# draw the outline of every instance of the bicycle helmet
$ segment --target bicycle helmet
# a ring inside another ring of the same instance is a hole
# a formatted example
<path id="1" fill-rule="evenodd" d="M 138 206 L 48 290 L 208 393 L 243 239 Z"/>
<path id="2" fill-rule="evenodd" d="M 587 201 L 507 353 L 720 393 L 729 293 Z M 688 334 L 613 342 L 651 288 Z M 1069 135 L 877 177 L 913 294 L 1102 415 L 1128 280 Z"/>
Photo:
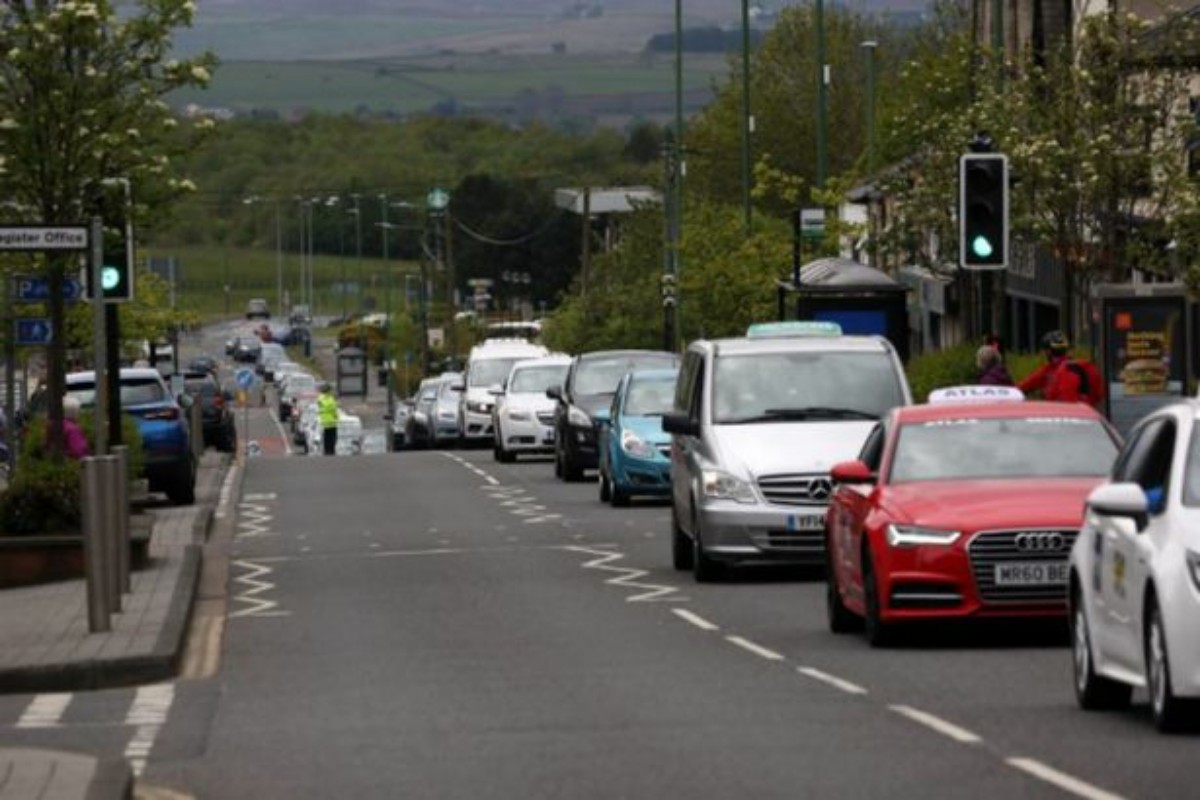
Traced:
<path id="1" fill-rule="evenodd" d="M 1048 350 L 1057 353 L 1066 353 L 1070 348 L 1069 340 L 1063 332 L 1059 330 L 1053 330 L 1046 333 L 1042 338 L 1041 342 L 1043 350 Z"/>

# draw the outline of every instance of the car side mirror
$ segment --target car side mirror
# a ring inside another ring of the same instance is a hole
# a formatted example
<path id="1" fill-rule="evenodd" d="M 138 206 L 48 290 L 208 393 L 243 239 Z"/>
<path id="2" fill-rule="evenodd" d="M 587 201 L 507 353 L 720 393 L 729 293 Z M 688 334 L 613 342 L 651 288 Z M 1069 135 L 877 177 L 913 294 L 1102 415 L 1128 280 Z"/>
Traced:
<path id="1" fill-rule="evenodd" d="M 501 396 L 505 394 L 505 390 L 503 386 L 499 385 L 494 385 L 488 388 L 488 393 L 493 396 Z"/>
<path id="2" fill-rule="evenodd" d="M 465 383 L 456 383 L 450 386 L 451 391 L 460 392 L 460 393 L 464 391 L 466 387 L 465 388 Z"/>
<path id="3" fill-rule="evenodd" d="M 545 392 L 547 398 L 557 400 L 562 400 L 563 396 L 562 385 L 553 385 L 555 386 L 548 387 Z"/>
<path id="4" fill-rule="evenodd" d="M 1099 515 L 1111 517 L 1124 517 L 1132 519 L 1139 532 L 1147 526 L 1149 519 L 1150 504 L 1146 493 L 1140 485 L 1131 482 L 1103 484 L 1090 493 L 1087 500 L 1087 506 L 1090 511 Z"/>
<path id="5" fill-rule="evenodd" d="M 700 436 L 700 427 L 699 422 L 691 418 L 688 414 L 680 412 L 672 412 L 664 415 L 662 423 L 663 430 L 668 433 L 681 435 L 694 436 Z"/>
<path id="6" fill-rule="evenodd" d="M 831 477 L 836 483 L 845 484 L 863 484 L 872 483 L 876 480 L 876 476 L 865 463 L 860 460 L 851 460 L 835 464 L 831 470 Z"/>

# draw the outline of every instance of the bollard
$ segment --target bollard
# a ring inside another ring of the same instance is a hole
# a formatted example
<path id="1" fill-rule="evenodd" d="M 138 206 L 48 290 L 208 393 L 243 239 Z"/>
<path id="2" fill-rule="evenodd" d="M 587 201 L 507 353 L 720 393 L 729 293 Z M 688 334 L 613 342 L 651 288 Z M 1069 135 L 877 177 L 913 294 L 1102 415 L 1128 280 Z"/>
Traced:
<path id="1" fill-rule="evenodd" d="M 118 524 L 118 584 L 121 594 L 131 593 L 130 497 L 129 484 L 129 447 L 123 445 L 111 447 L 111 452 L 117 459 L 116 477 L 117 489 L 115 496 L 115 504 L 118 510 L 117 516 Z"/>
<path id="2" fill-rule="evenodd" d="M 117 457 L 112 455 L 97 457 L 101 473 L 101 486 L 104 499 L 102 519 L 104 519 L 103 540 L 106 553 L 105 559 L 106 577 L 105 585 L 110 609 L 113 613 L 120 613 L 122 609 L 122 587 L 120 579 L 120 528 L 118 498 L 119 467 Z"/>
<path id="3" fill-rule="evenodd" d="M 192 451 L 197 462 L 202 458 L 204 452 L 203 423 L 203 411 L 199 394 L 197 395 L 189 410 L 189 426 L 191 434 L 191 443 Z"/>
<path id="4" fill-rule="evenodd" d="M 101 476 L 101 465 L 96 457 L 83 458 L 82 489 L 82 500 L 86 589 L 89 633 L 97 633 L 111 631 L 111 611 L 105 586 L 106 566 L 104 562 L 105 550 L 103 543 L 104 511 L 104 497 Z"/>

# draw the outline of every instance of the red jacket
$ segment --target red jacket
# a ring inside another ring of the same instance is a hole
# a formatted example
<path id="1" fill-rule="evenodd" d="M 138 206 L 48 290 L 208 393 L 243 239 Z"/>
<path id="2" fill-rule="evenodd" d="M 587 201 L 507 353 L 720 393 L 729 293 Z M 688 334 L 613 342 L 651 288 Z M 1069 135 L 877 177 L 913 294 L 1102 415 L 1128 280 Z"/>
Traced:
<path id="1" fill-rule="evenodd" d="M 1092 400 L 1081 392 L 1081 380 L 1079 374 L 1068 366 L 1072 362 L 1067 356 L 1060 356 L 1046 363 L 1018 384 L 1018 388 L 1025 393 L 1039 392 L 1046 401 L 1069 402 L 1083 402 L 1091 404 Z"/>

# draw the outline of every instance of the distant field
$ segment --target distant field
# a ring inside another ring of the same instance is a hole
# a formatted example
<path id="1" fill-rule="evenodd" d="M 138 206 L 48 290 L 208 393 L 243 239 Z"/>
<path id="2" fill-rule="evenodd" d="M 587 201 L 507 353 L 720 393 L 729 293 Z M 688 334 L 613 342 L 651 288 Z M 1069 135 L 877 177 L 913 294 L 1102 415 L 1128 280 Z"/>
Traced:
<path id="1" fill-rule="evenodd" d="M 671 59 L 644 60 L 631 56 L 499 56 L 328 62 L 279 62 L 237 61 L 221 64 L 207 92 L 181 91 L 171 98 L 179 105 L 190 103 L 225 107 L 241 112 L 257 109 L 274 109 L 285 115 L 299 109 L 343 114 L 365 108 L 373 112 L 411 113 L 430 109 L 435 104 L 452 98 L 462 108 L 495 108 L 513 104 L 523 91 L 546 93 L 549 88 L 566 99 L 593 96 L 663 95 L 674 92 L 674 73 Z M 691 94 L 708 90 L 714 79 L 727 75 L 728 67 L 722 56 L 693 56 L 685 60 L 684 88 Z"/>
<path id="2" fill-rule="evenodd" d="M 277 313 L 277 264 L 275 250 L 246 248 L 152 246 L 141 249 L 141 257 L 175 257 L 179 265 L 178 308 L 198 312 L 205 318 L 243 313 L 250 298 L 266 298 L 273 313 Z M 344 259 L 317 255 L 314 260 L 314 290 L 317 313 L 339 315 L 343 308 L 343 295 L 335 290 L 335 285 L 343 280 L 361 285 L 365 292 L 345 294 L 346 309 L 357 312 L 362 296 L 380 310 L 386 306 L 386 273 L 382 260 L 365 258 L 360 261 L 351 256 Z M 285 254 L 283 275 L 285 292 L 299 303 L 300 260 L 298 254 Z M 395 261 L 391 264 L 393 271 L 393 309 L 404 307 L 404 273 L 416 273 L 419 268 L 415 263 Z M 415 290 L 415 282 L 408 283 Z"/>

